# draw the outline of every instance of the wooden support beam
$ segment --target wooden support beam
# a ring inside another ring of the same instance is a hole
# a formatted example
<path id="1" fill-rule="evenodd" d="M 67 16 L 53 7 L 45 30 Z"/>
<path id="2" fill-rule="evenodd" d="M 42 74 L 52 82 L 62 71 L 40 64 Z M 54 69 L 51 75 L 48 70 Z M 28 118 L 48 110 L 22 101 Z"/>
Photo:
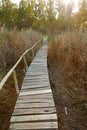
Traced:
<path id="1" fill-rule="evenodd" d="M 28 67 L 28 66 L 25 56 L 23 56 L 24 63 L 26 71 L 27 71 Z"/>
<path id="2" fill-rule="evenodd" d="M 16 71 L 14 69 L 13 74 L 13 78 L 15 83 L 15 87 L 17 94 L 19 94 L 19 90 L 17 77 L 16 75 Z"/>
<path id="3" fill-rule="evenodd" d="M 32 47 L 32 56 L 34 59 L 34 51 Z"/>

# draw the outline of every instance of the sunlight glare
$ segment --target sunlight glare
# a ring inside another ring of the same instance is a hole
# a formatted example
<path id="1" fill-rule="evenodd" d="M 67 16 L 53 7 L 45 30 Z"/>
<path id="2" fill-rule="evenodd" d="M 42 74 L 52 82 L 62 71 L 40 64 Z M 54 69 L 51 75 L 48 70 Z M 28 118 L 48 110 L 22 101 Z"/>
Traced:
<path id="1" fill-rule="evenodd" d="M 68 5 L 71 1 L 72 0 L 63 0 L 66 5 Z"/>

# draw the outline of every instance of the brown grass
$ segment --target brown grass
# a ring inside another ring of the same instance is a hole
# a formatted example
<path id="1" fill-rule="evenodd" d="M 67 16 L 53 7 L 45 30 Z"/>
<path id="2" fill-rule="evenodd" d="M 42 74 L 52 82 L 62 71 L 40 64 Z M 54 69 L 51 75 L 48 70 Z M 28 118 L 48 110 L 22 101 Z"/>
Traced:
<path id="1" fill-rule="evenodd" d="M 28 30 L 21 30 L 20 32 L 16 30 L 12 31 L 9 31 L 6 29 L 2 31 L 0 31 L 0 71 L 5 71 L 7 67 L 10 67 L 11 68 L 16 62 L 19 58 L 23 52 L 31 46 L 42 37 L 40 34 L 35 31 L 31 30 L 32 29 Z"/>
<path id="2" fill-rule="evenodd" d="M 77 32 L 71 32 L 73 33 L 67 32 L 69 33 L 62 34 L 60 35 L 56 38 L 55 39 L 52 43 L 49 43 L 49 47 L 48 58 L 50 62 L 54 62 L 52 61 L 56 58 L 57 61 L 59 65 L 63 66 L 62 70 L 66 78 L 66 75 L 70 77 L 71 76 L 76 73 L 80 75 L 81 75 L 82 79 L 84 79 L 85 73 L 86 73 L 85 68 L 86 70 L 87 57 L 86 52 L 87 54 L 87 41 L 85 41 L 84 34 Z M 83 80 L 81 81 L 80 82 L 79 76 L 76 80 L 78 79 L 80 84 L 81 82 L 83 85 L 84 81 Z"/>
<path id="3" fill-rule="evenodd" d="M 58 66 L 59 71 L 61 75 L 63 82 L 65 86 L 66 91 L 73 100 L 72 101 L 73 104 L 77 104 L 78 108 L 79 109 L 87 113 L 87 42 L 85 38 L 85 34 L 80 32 L 67 32 L 63 34 L 61 34 L 55 38 L 53 42 L 49 43 L 48 57 L 48 61 L 51 65 L 55 60 L 56 66 Z"/>
<path id="4" fill-rule="evenodd" d="M 14 85 L 13 77 L 11 75 L 8 81 L 7 81 L 5 85 L 2 89 L 1 91 L 0 89 L 0 130 L 8 130 L 9 128 L 10 120 L 12 113 L 14 109 L 14 108 L 17 98 L 18 95 L 17 95 Z M 21 88 L 22 80 L 23 82 L 24 75 L 23 71 L 20 69 L 17 75 L 18 80 L 19 88 Z"/>

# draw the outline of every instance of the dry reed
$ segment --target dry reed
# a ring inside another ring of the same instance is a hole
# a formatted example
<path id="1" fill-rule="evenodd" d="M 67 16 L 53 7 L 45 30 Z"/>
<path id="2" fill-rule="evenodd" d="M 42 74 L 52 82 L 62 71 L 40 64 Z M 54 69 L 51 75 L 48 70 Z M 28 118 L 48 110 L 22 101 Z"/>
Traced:
<path id="1" fill-rule="evenodd" d="M 85 34 L 78 31 L 79 32 L 67 32 L 63 34 L 58 35 L 54 40 L 53 42 L 49 43 L 48 56 L 48 62 L 51 64 L 55 62 L 59 69 L 63 79 L 64 83 L 68 90 L 72 91 L 74 97 L 79 97 L 76 95 L 78 95 L 87 91 L 83 91 L 86 90 L 87 88 L 87 42 L 85 38 Z M 79 88 L 79 92 L 77 92 L 78 90 Z"/>
<path id="2" fill-rule="evenodd" d="M 20 32 L 16 30 L 10 31 L 9 31 L 6 29 L 2 30 L 4 31 L 0 30 L 0 70 L 2 70 L 6 68 L 8 66 L 12 67 L 24 51 L 29 48 L 33 44 L 40 39 L 41 39 L 42 36 L 40 34 L 33 30 L 32 29 L 28 30 L 21 30 Z"/>

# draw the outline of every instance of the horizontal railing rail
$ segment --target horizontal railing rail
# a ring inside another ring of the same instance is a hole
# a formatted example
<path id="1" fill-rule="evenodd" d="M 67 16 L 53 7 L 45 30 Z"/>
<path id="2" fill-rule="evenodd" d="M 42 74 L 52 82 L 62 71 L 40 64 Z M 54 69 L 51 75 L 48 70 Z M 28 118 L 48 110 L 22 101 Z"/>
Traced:
<path id="1" fill-rule="evenodd" d="M 5 76 L 0 83 L 0 89 L 2 89 L 2 88 L 5 84 L 8 79 L 11 75 L 12 74 L 13 74 L 13 78 L 15 83 L 15 86 L 17 94 L 19 94 L 19 90 L 17 77 L 16 72 L 15 70 L 17 66 L 18 66 L 22 59 L 23 59 L 26 69 L 27 71 L 28 67 L 28 64 L 26 60 L 25 55 L 30 51 L 32 51 L 33 58 L 34 56 L 34 49 L 33 51 L 34 47 L 36 47 L 40 42 L 41 44 L 42 39 L 38 41 L 31 47 L 24 52 L 16 63 L 9 71 Z"/>

